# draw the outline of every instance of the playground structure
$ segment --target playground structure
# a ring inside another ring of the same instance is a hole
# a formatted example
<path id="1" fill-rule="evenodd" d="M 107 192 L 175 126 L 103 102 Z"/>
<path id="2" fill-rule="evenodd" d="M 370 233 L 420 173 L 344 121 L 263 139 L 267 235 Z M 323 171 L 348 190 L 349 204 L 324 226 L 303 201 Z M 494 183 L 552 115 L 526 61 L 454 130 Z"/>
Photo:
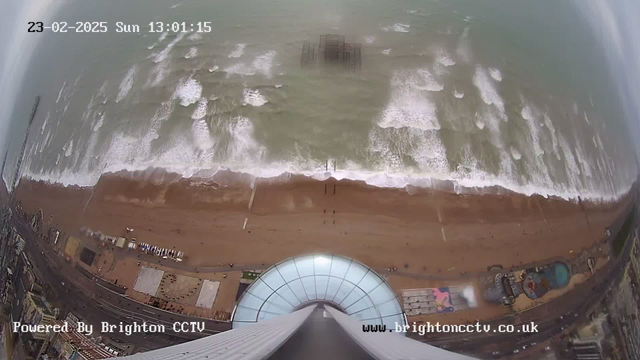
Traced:
<path id="1" fill-rule="evenodd" d="M 571 277 L 570 271 L 567 265 L 560 262 L 558 262 L 553 264 L 527 272 L 524 276 L 522 288 L 526 296 L 532 299 L 536 299 L 541 297 L 551 290 L 563 288 L 568 284 Z"/>

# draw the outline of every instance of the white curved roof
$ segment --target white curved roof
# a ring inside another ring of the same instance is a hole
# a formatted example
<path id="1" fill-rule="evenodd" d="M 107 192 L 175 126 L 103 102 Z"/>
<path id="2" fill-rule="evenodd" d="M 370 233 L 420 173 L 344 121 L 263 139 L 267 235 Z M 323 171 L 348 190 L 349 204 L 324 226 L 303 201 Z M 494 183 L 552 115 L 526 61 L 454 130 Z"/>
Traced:
<path id="1" fill-rule="evenodd" d="M 291 258 L 275 265 L 267 270 L 249 286 L 238 302 L 232 318 L 233 329 L 238 327 L 292 312 L 308 303 L 320 301 L 330 303 L 352 317 L 368 324 L 384 325 L 393 330 L 396 323 L 404 325 L 406 321 L 400 304 L 396 295 L 383 278 L 374 271 L 361 263 L 346 257 L 316 254 Z"/>

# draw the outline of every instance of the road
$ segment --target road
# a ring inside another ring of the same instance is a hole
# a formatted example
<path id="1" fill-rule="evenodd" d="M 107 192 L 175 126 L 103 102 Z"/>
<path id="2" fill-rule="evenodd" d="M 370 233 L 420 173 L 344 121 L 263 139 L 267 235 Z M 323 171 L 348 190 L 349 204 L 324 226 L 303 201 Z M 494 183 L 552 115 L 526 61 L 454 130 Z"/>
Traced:
<path id="1" fill-rule="evenodd" d="M 168 330 L 166 334 L 133 334 L 129 336 L 118 333 L 112 333 L 108 335 L 124 342 L 133 344 L 143 349 L 154 349 L 195 339 L 230 329 L 230 323 L 180 315 L 146 305 L 119 294 L 80 273 L 51 247 L 47 242 L 40 241 L 38 236 L 28 225 L 25 221 L 15 220 L 14 225 L 18 232 L 25 240 L 26 244 L 25 249 L 28 253 L 31 261 L 46 284 L 50 285 L 56 297 L 55 301 L 63 305 L 62 314 L 72 311 L 98 329 L 101 322 L 130 324 L 134 322 L 165 325 Z M 172 327 L 174 322 L 188 322 L 195 321 L 204 322 L 206 330 L 202 333 L 174 333 Z"/>
<path id="2" fill-rule="evenodd" d="M 419 340 L 457 352 L 478 355 L 485 355 L 495 351 L 499 353 L 493 356 L 497 358 L 512 354 L 515 349 L 522 351 L 524 346 L 528 347 L 532 343 L 542 342 L 587 319 L 588 315 L 603 301 L 610 289 L 621 280 L 626 265 L 630 260 L 632 244 L 632 236 L 629 237 L 620 256 L 607 264 L 586 281 L 564 295 L 552 300 L 545 304 L 511 317 L 496 320 L 486 323 L 492 325 L 492 329 L 496 329 L 501 324 L 513 324 L 516 329 L 522 325 L 532 322 L 538 325 L 538 332 L 529 334 L 517 333 L 498 333 L 450 334 L 444 338 L 440 333 Z M 620 231 L 622 225 L 633 208 L 635 204 L 622 214 L 610 228 L 612 233 L 611 239 Z M 635 223 L 632 229 L 638 224 L 640 214 L 636 212 Z"/>

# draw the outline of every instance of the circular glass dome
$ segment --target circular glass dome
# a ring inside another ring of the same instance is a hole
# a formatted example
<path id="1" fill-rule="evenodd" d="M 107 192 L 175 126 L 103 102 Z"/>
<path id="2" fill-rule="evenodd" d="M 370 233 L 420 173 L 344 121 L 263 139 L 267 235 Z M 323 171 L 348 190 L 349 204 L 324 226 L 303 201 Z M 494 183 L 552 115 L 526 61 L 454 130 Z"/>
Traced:
<path id="1" fill-rule="evenodd" d="M 396 322 L 403 326 L 406 322 L 404 313 L 396 295 L 383 278 L 370 268 L 350 258 L 328 255 L 308 255 L 287 259 L 269 268 L 254 281 L 241 296 L 232 316 L 232 327 L 236 328 L 292 312 L 308 304 L 319 302 L 330 304 L 347 314 L 365 323 L 375 325 L 386 325 L 388 329 L 394 330 Z"/>

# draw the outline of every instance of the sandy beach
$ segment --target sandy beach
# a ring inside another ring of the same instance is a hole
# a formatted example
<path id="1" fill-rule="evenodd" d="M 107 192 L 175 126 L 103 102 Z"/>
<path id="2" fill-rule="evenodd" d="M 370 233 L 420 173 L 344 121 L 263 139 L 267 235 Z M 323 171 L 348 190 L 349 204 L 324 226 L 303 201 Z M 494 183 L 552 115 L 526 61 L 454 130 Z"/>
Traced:
<path id="1" fill-rule="evenodd" d="M 60 228 L 65 236 L 77 234 L 82 226 L 111 235 L 123 235 L 126 227 L 133 228 L 136 239 L 156 245 L 183 250 L 186 256 L 185 263 L 194 266 L 215 266 L 219 264 L 272 264 L 294 255 L 313 252 L 333 253 L 355 258 L 374 268 L 396 267 L 403 271 L 424 274 L 455 274 L 484 271 L 493 263 L 508 267 L 560 256 L 568 258 L 604 239 L 606 229 L 629 201 L 627 197 L 616 203 L 602 204 L 522 195 L 513 193 L 460 195 L 432 189 L 406 189 L 376 188 L 360 182 L 328 180 L 320 181 L 300 176 L 258 180 L 251 209 L 249 205 L 252 195 L 251 178 L 242 174 L 220 172 L 208 180 L 180 179 L 175 175 L 159 172 L 150 177 L 148 173 L 105 174 L 94 188 L 69 187 L 25 180 L 20 181 L 16 194 L 26 212 L 31 213 L 42 207 L 45 222 Z"/>

